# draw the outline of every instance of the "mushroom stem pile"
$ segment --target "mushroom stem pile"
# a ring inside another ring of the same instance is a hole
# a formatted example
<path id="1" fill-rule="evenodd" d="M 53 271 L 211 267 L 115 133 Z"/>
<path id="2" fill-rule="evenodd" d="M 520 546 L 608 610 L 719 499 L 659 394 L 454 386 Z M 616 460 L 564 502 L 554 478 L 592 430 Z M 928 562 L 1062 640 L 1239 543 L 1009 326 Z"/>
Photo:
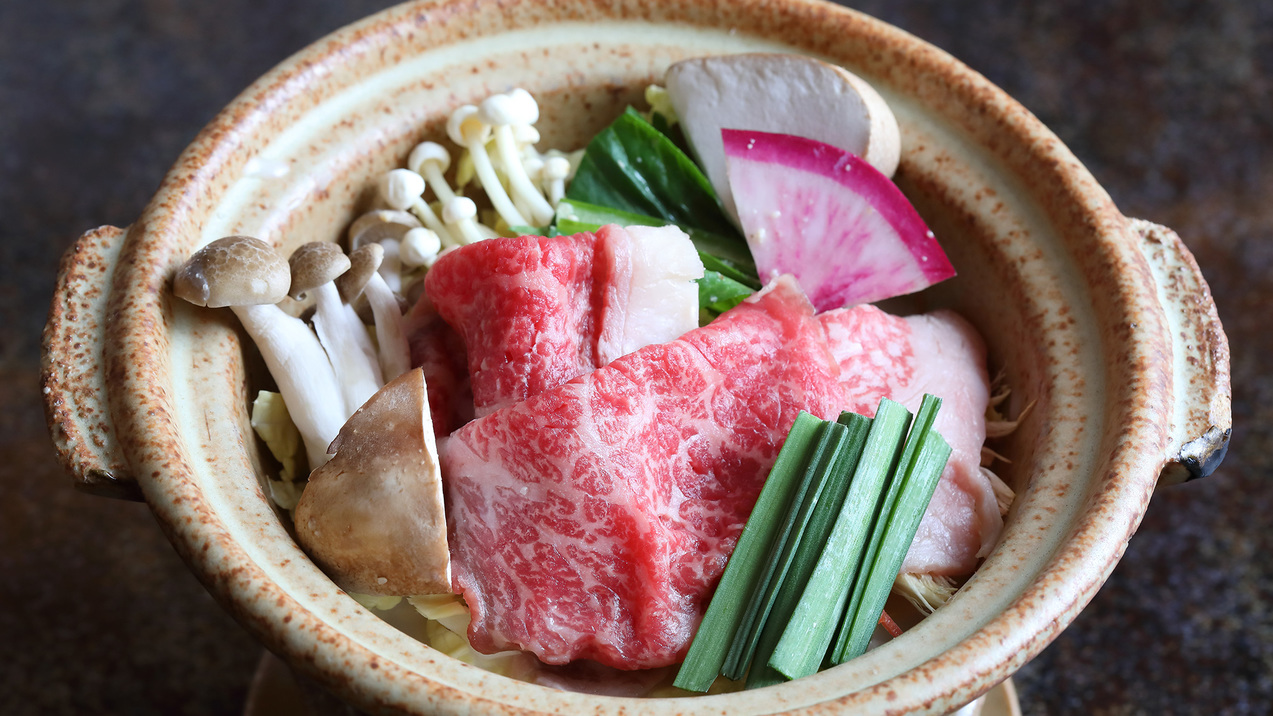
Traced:
<path id="1" fill-rule="evenodd" d="M 354 254 L 354 262 L 334 244 L 315 242 L 303 245 L 287 260 L 269 244 L 253 237 L 237 235 L 218 239 L 201 248 L 180 268 L 173 281 L 174 294 L 199 306 L 232 308 L 263 357 L 303 441 L 311 471 L 328 461 L 328 448 L 350 416 L 386 384 L 385 376 L 395 377 L 409 369 L 409 356 L 399 303 L 378 271 L 384 251 L 380 244 L 368 244 Z M 288 296 L 300 300 L 314 299 L 313 328 L 277 305 Z M 351 303 L 365 292 L 371 305 L 379 346 L 373 342 Z"/>

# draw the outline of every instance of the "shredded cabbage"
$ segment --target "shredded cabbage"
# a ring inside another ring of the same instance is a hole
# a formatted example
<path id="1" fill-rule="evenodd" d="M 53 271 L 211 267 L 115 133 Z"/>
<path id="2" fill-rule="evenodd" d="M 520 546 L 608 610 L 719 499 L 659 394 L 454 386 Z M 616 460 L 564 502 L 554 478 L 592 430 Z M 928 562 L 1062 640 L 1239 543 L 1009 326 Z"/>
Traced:
<path id="1" fill-rule="evenodd" d="M 281 508 L 292 513 L 296 508 L 306 483 L 299 481 L 291 481 L 268 479 L 269 496 L 272 501 Z"/>
<path id="2" fill-rule="evenodd" d="M 265 443 L 273 456 L 282 466 L 280 477 L 288 483 L 297 479 L 297 456 L 301 443 L 299 431 L 293 423 L 281 395 L 270 391 L 260 391 L 253 403 L 251 426 Z"/>
<path id="3" fill-rule="evenodd" d="M 406 599 L 426 620 L 426 641 L 432 648 L 464 662 L 504 676 L 533 683 L 538 673 L 537 661 L 527 654 L 517 651 L 506 651 L 488 655 L 478 652 L 471 647 L 467 637 L 467 630 L 470 619 L 468 610 L 458 594 L 436 594 L 411 596 Z"/>
<path id="4" fill-rule="evenodd" d="M 406 599 L 422 616 L 431 621 L 439 622 L 448 629 L 457 634 L 466 634 L 470 620 L 470 612 L 459 596 L 455 594 L 437 594 L 412 596 Z"/>

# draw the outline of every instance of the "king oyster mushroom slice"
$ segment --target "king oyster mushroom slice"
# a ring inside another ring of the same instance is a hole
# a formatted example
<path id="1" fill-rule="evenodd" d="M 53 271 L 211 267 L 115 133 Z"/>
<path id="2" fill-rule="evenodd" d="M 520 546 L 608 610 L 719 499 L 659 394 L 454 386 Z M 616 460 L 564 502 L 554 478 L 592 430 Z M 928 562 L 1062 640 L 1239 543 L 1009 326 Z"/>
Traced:
<path id="1" fill-rule="evenodd" d="M 348 413 L 344 411 L 340 385 L 326 353 L 314 334 L 304 322 L 284 312 L 276 304 L 288 294 L 291 278 L 287 261 L 267 243 L 253 237 L 237 235 L 215 240 L 202 248 L 180 267 L 173 279 L 173 294 L 197 305 L 211 307 L 230 307 L 258 348 L 303 439 L 311 469 L 327 461 L 327 447 L 336 436 Z"/>
<path id="2" fill-rule="evenodd" d="M 339 382 L 346 416 L 350 415 L 365 403 L 384 383 L 374 345 L 353 308 L 341 301 L 335 279 L 351 267 L 350 259 L 335 244 L 324 242 L 310 242 L 296 249 L 289 259 L 292 281 L 291 295 L 296 298 L 305 293 L 313 293 L 317 304 L 312 323 L 319 340 L 329 357 Z"/>
<path id="3" fill-rule="evenodd" d="M 351 268 L 335 280 L 342 299 L 352 305 L 361 294 L 366 297 L 372 310 L 379 348 L 380 367 L 385 381 L 390 381 L 410 369 L 410 353 L 400 306 L 397 297 L 377 271 L 385 254 L 381 244 L 369 243 L 360 247 L 350 255 Z"/>
<path id="4" fill-rule="evenodd" d="M 862 158 L 888 177 L 895 172 L 900 156 L 900 133 L 895 116 L 880 95 L 865 81 L 842 68 L 809 57 L 791 54 L 749 53 L 687 59 L 669 66 L 665 78 L 667 92 L 688 141 L 730 216 L 737 222 L 737 212 L 728 186 L 721 128 L 774 132 L 804 137 L 835 146 Z"/>
<path id="5" fill-rule="evenodd" d="M 423 372 L 417 367 L 389 383 L 348 420 L 333 444 L 335 455 L 324 466 L 313 472 L 295 512 L 295 527 L 300 544 L 337 584 L 348 591 L 376 595 L 440 594 L 451 590 L 446 526 L 441 479 Z"/>

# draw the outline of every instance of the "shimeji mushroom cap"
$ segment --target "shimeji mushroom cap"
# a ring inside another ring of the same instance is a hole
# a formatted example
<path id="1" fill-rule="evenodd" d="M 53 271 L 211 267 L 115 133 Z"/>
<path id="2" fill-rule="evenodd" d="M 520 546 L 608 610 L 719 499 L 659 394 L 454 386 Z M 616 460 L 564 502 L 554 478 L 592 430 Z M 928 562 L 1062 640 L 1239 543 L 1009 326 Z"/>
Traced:
<path id="1" fill-rule="evenodd" d="M 451 161 L 450 155 L 446 148 L 437 143 L 426 141 L 417 145 L 409 155 L 407 165 L 409 169 L 423 175 L 425 163 L 433 162 L 437 164 L 439 171 L 444 172 L 449 168 Z"/>
<path id="2" fill-rule="evenodd" d="M 496 126 L 503 125 L 533 124 L 537 119 L 538 112 L 536 105 L 523 102 L 508 94 L 497 94 L 489 97 L 479 105 L 478 116 L 487 124 Z"/>
<path id="3" fill-rule="evenodd" d="M 518 105 L 518 112 L 526 125 L 533 125 L 538 121 L 540 113 L 538 103 L 528 91 L 522 88 L 515 88 L 506 94 Z"/>
<path id="4" fill-rule="evenodd" d="M 201 248 L 179 268 L 173 279 L 174 295 L 197 305 L 215 307 L 275 304 L 288 295 L 291 278 L 287 262 L 275 249 L 265 242 L 250 236 L 234 235 L 215 240 Z"/>
<path id="5" fill-rule="evenodd" d="M 442 249 L 442 244 L 440 238 L 436 233 L 426 228 L 419 228 L 408 231 L 404 236 L 400 245 L 400 257 L 403 263 L 408 266 L 423 266 L 431 263 Z"/>
<path id="6" fill-rule="evenodd" d="M 455 196 L 443 206 L 443 220 L 449 223 L 456 223 L 475 218 L 477 214 L 477 210 L 475 202 L 468 198 L 463 196 Z"/>
<path id="7" fill-rule="evenodd" d="M 381 209 L 370 211 L 356 219 L 351 225 L 348 232 L 348 244 L 351 252 L 366 243 L 377 242 L 387 239 L 400 240 L 410 229 L 422 227 L 421 222 L 412 214 L 406 211 Z"/>
<path id="8" fill-rule="evenodd" d="M 336 285 L 342 299 L 348 303 L 352 303 L 362 292 L 367 283 L 379 268 L 384 258 L 384 248 L 378 243 L 368 243 L 361 246 L 349 255 L 350 268 L 336 279 Z"/>
<path id="9" fill-rule="evenodd" d="M 569 178 L 571 170 L 570 161 L 564 157 L 558 156 L 550 156 L 543 160 L 543 178 L 546 180 L 564 180 Z"/>
<path id="10" fill-rule="evenodd" d="M 474 105 L 463 105 L 455 110 L 448 119 L 446 129 L 448 137 L 459 146 L 470 147 L 484 143 L 491 133 L 491 127 L 479 116 L 479 108 Z"/>
<path id="11" fill-rule="evenodd" d="M 288 260 L 291 273 L 291 289 L 289 295 L 293 298 L 298 298 L 305 292 L 334 280 L 349 269 L 351 265 L 350 260 L 336 244 L 325 242 L 310 242 L 296 249 Z"/>
<path id="12" fill-rule="evenodd" d="M 389 171 L 382 175 L 378 187 L 382 198 L 391 208 L 401 211 L 409 209 L 416 201 L 420 199 L 426 188 L 426 183 L 423 177 L 409 169 L 397 168 Z"/>

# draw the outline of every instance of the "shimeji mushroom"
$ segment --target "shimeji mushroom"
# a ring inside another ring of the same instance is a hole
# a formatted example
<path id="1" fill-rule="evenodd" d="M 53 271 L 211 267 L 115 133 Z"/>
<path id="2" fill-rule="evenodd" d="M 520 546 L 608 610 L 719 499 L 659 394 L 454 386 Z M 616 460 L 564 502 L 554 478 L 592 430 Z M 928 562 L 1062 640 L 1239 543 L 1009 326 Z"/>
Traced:
<path id="1" fill-rule="evenodd" d="M 410 355 L 402 313 L 396 297 L 378 271 L 384 256 L 384 249 L 381 244 L 368 243 L 349 254 L 350 269 L 336 279 L 336 285 L 342 299 L 352 305 L 360 294 L 364 293 L 372 309 L 379 348 L 379 363 L 384 380 L 388 382 L 410 369 Z"/>
<path id="2" fill-rule="evenodd" d="M 408 169 L 397 168 L 389 171 L 381 176 L 378 186 L 381 197 L 392 209 L 405 211 L 412 206 L 414 202 L 422 196 L 426 186 L 425 180 L 417 173 Z"/>
<path id="3" fill-rule="evenodd" d="M 443 247 L 440 238 L 435 232 L 426 228 L 419 228 L 406 232 L 400 244 L 400 257 L 404 265 L 411 267 L 431 267 L 436 260 Z"/>
<path id="4" fill-rule="evenodd" d="M 450 153 L 441 145 L 435 142 L 428 141 L 419 143 L 408 156 L 407 167 L 422 176 L 439 200 L 444 202 L 456 195 L 445 178 L 443 173 L 449 168 L 451 161 Z"/>
<path id="5" fill-rule="evenodd" d="M 363 325 L 352 307 L 342 302 L 334 280 L 350 268 L 350 260 L 335 244 L 324 242 L 310 242 L 299 247 L 289 259 L 292 276 L 291 295 L 295 298 L 306 292 L 313 292 L 316 302 L 313 324 L 319 340 L 329 357 L 340 383 L 346 417 L 365 403 L 384 383 L 375 349 Z"/>
<path id="6" fill-rule="evenodd" d="M 553 219 L 553 209 L 529 178 L 523 165 L 513 127 L 531 127 L 538 119 L 539 114 L 538 105 L 528 92 L 519 88 L 504 94 L 491 95 L 479 105 L 478 115 L 484 123 L 491 126 L 500 160 L 514 197 L 528 208 L 531 220 L 537 225 L 547 225 Z"/>
<path id="7" fill-rule="evenodd" d="M 355 250 L 366 243 L 380 242 L 386 239 L 401 240 L 408 231 L 422 226 L 421 222 L 412 214 L 403 210 L 373 210 L 362 215 L 352 223 L 347 234 L 350 251 Z"/>
<path id="8" fill-rule="evenodd" d="M 423 372 L 415 368 L 391 382 L 350 418 L 332 444 L 335 454 L 331 461 L 314 471 L 296 509 L 294 522 L 299 542 L 339 586 L 354 593 L 379 595 L 428 594 L 450 592 L 450 571 L 441 476 Z"/>
<path id="9" fill-rule="evenodd" d="M 267 243 L 249 236 L 229 236 L 212 242 L 200 249 L 178 270 L 173 280 L 173 294 L 197 305 L 211 307 L 228 307 L 234 312 L 260 352 L 302 437 L 311 470 L 327 461 L 327 447 L 337 435 L 347 416 L 339 383 L 326 353 L 314 334 L 303 321 L 285 313 L 276 305 L 288 292 L 291 279 L 287 261 Z"/>
<path id="10" fill-rule="evenodd" d="M 476 105 L 463 105 L 452 113 L 448 120 L 447 131 L 448 137 L 458 145 L 467 149 L 476 174 L 492 205 L 503 221 L 509 226 L 520 226 L 527 225 L 527 221 L 514 205 L 497 176 L 485 147 L 485 143 L 491 133 L 492 127 L 483 120 Z"/>
<path id="11" fill-rule="evenodd" d="M 538 165 L 537 179 L 546 196 L 555 209 L 564 197 L 567 182 L 571 179 L 578 168 L 584 153 L 583 149 L 568 153 L 555 149 L 550 149 L 541 154 L 537 153 Z M 526 166 L 531 167 L 529 159 Z"/>
<path id="12" fill-rule="evenodd" d="M 382 248 L 383 254 L 379 267 L 379 274 L 388 287 L 394 293 L 399 295 L 402 291 L 402 264 L 400 256 L 400 241 L 392 239 L 385 239 L 377 243 Z"/>
<path id="13" fill-rule="evenodd" d="M 566 180 L 571 176 L 572 168 L 570 161 L 565 156 L 555 156 L 549 155 L 544 158 L 541 173 L 542 181 L 548 195 L 548 199 L 555 208 L 564 198 Z"/>
<path id="14" fill-rule="evenodd" d="M 423 178 L 411 169 L 392 169 L 382 176 L 379 183 L 381 198 L 395 210 L 409 210 L 418 217 L 423 224 L 443 237 L 445 241 L 454 242 L 451 234 L 429 205 L 422 197 L 426 184 Z"/>
<path id="15" fill-rule="evenodd" d="M 450 153 L 441 145 L 434 142 L 422 142 L 413 149 L 408 159 L 408 168 L 424 177 L 443 207 L 443 222 L 456 228 L 456 232 L 464 243 L 474 243 L 488 237 L 482 232 L 477 221 L 472 218 L 476 213 L 466 219 L 456 219 L 458 213 L 453 209 L 449 218 L 447 208 L 457 197 L 443 175 L 451 163 Z M 444 238 L 438 234 L 439 239 Z"/>
<path id="16" fill-rule="evenodd" d="M 384 246 L 386 257 L 380 268 L 381 274 L 391 290 L 400 293 L 403 285 L 402 266 L 400 259 L 400 243 L 410 230 L 421 228 L 421 222 L 411 213 L 398 210 L 375 210 L 362 215 L 352 224 L 348 233 L 348 245 L 351 253 L 367 243 L 378 243 Z"/>
<path id="17" fill-rule="evenodd" d="M 514 156 L 521 162 L 521 168 L 535 189 L 546 197 L 548 193 L 542 181 L 543 177 L 543 158 L 534 145 L 540 141 L 540 135 L 533 125 L 517 124 L 511 126 L 516 151 Z M 514 203 L 525 216 L 533 213 L 527 202 L 515 195 Z M 501 168 L 505 160 L 501 159 L 500 163 Z M 555 208 L 549 201 L 550 208 Z M 509 171 L 505 170 L 506 176 Z"/>
<path id="18" fill-rule="evenodd" d="M 494 232 L 487 234 L 482 231 L 483 225 L 476 221 L 477 209 L 475 202 L 465 196 L 453 196 L 443 204 L 443 219 L 449 224 L 471 227 L 471 233 L 464 233 L 465 243 L 472 243 L 494 237 Z"/>

